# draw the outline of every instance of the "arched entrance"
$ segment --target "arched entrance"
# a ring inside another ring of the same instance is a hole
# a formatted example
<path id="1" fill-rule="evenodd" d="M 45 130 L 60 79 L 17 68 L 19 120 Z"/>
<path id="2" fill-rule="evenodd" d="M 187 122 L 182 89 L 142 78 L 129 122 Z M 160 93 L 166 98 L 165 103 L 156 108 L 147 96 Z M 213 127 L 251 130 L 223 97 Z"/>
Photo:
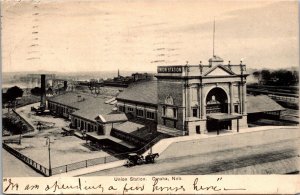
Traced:
<path id="1" fill-rule="evenodd" d="M 214 113 L 228 113 L 228 100 L 226 92 L 221 88 L 217 87 L 210 90 L 206 97 L 206 112 L 207 114 Z"/>
<path id="2" fill-rule="evenodd" d="M 228 97 L 226 93 L 223 89 L 219 87 L 214 87 L 216 88 L 211 89 L 207 95 L 206 98 L 206 113 L 208 116 L 211 115 L 216 115 L 224 113 L 228 113 Z M 214 131 L 224 129 L 228 129 L 231 125 L 231 121 L 220 121 L 216 123 L 216 121 L 208 120 L 207 121 L 207 130 L 210 131 Z"/>

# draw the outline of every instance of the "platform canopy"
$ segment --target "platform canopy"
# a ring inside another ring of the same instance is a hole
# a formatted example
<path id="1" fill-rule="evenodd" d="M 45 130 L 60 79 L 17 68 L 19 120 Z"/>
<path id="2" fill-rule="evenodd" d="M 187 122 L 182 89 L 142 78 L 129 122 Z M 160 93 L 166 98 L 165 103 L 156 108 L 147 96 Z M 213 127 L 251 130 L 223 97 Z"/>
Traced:
<path id="1" fill-rule="evenodd" d="M 275 101 L 266 95 L 259 95 L 255 96 L 251 95 L 248 95 L 247 98 L 247 113 L 250 114 L 261 113 L 266 112 L 268 112 L 281 111 L 286 109 L 284 108 Z"/>
<path id="2" fill-rule="evenodd" d="M 219 113 L 213 113 L 215 114 L 211 114 L 207 115 L 207 118 L 210 120 L 223 121 L 227 121 L 237 119 L 241 119 L 242 117 L 243 116 L 239 114 L 235 114 Z"/>

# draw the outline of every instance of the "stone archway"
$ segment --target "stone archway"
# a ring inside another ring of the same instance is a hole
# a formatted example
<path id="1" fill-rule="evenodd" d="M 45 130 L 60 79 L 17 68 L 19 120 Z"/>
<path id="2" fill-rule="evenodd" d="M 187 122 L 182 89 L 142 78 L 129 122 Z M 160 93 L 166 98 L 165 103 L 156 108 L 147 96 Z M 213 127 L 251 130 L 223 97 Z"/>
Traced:
<path id="1" fill-rule="evenodd" d="M 209 91 L 206 97 L 206 102 L 205 100 L 206 106 L 206 111 L 207 115 L 215 114 L 228 113 L 228 97 L 227 93 L 223 89 L 219 87 L 215 87 Z M 231 121 L 220 121 L 216 123 L 216 121 L 208 120 L 207 123 L 207 130 L 209 131 L 213 131 L 222 129 L 226 129 L 231 126 Z"/>
<path id="2" fill-rule="evenodd" d="M 223 89 L 219 87 L 215 87 L 209 91 L 206 97 L 206 102 L 205 100 L 206 106 L 206 112 L 207 114 L 214 113 L 228 113 L 228 98 L 227 94 Z"/>

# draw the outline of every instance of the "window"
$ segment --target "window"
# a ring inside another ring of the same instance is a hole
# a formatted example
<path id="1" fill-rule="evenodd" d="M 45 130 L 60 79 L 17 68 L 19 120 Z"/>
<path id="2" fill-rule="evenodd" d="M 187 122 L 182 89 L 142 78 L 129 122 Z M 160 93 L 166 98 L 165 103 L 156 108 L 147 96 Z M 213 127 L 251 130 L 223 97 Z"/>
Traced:
<path id="1" fill-rule="evenodd" d="M 167 107 L 164 106 L 163 109 L 163 115 L 164 117 L 173 118 L 177 118 L 177 108 Z"/>
<path id="2" fill-rule="evenodd" d="M 143 110 L 137 109 L 137 116 L 139 116 L 143 117 L 144 113 L 143 115 Z"/>
<path id="3" fill-rule="evenodd" d="M 198 111 L 198 109 L 196 108 L 194 108 L 192 109 L 193 113 L 193 117 L 197 117 Z"/>
<path id="4" fill-rule="evenodd" d="M 196 127 L 196 132 L 197 134 L 201 134 L 200 130 L 200 126 L 198 124 Z"/>
<path id="5" fill-rule="evenodd" d="M 177 116 L 177 112 L 176 108 L 173 108 L 173 118 L 176 118 Z"/>
<path id="6" fill-rule="evenodd" d="M 128 107 L 128 111 L 131 112 L 133 112 L 133 108 L 132 107 Z"/>
<path id="7" fill-rule="evenodd" d="M 167 120 L 163 119 L 163 125 L 166 125 L 166 121 Z"/>
<path id="8" fill-rule="evenodd" d="M 119 110 L 120 112 L 124 112 L 125 110 L 124 106 L 119 106 Z"/>
<path id="9" fill-rule="evenodd" d="M 235 113 L 239 113 L 239 106 L 238 105 L 234 105 L 234 111 Z"/>
<path id="10" fill-rule="evenodd" d="M 154 113 L 152 112 L 148 112 L 147 110 L 146 114 L 146 118 L 150 119 L 154 119 Z"/>

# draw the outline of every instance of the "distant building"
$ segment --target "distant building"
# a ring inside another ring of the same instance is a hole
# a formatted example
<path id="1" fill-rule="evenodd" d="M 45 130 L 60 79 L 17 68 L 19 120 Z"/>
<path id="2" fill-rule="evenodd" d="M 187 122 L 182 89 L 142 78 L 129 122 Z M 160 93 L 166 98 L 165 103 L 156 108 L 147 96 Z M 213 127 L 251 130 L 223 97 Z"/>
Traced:
<path id="1" fill-rule="evenodd" d="M 153 77 L 153 76 L 147 73 L 134 73 L 130 76 L 126 76 L 126 77 L 120 75 L 120 71 L 118 69 L 118 76 L 113 78 L 114 79 L 108 79 L 102 82 L 106 86 L 125 87 L 127 87 L 131 84 L 135 82 L 147 80 L 151 80 Z"/>
<path id="2" fill-rule="evenodd" d="M 133 73 L 132 75 L 134 83 L 135 82 L 142 80 L 151 80 L 152 77 L 153 76 L 147 73 Z"/>

